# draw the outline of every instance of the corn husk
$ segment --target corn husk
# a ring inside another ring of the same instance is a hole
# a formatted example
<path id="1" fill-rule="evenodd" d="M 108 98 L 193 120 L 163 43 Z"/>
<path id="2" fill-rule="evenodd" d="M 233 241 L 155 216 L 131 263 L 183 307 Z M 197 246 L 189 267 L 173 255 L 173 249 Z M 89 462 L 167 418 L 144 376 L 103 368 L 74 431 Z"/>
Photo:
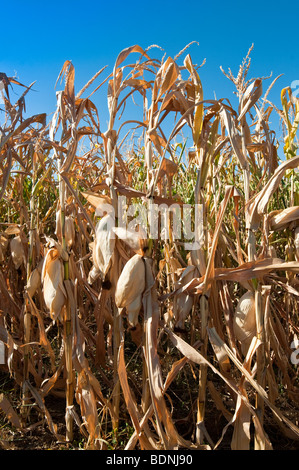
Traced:
<path id="1" fill-rule="evenodd" d="M 237 340 L 241 343 L 241 349 L 243 354 L 246 355 L 247 352 L 253 337 L 256 333 L 255 301 L 254 292 L 248 291 L 241 297 L 237 306 L 236 309 L 233 321 L 233 327 L 235 336 Z"/>
<path id="2" fill-rule="evenodd" d="M 111 265 L 113 255 L 115 246 L 115 237 L 114 233 L 112 229 L 114 222 L 113 218 L 109 213 L 101 219 L 96 228 L 95 239 L 92 246 L 92 256 L 93 266 L 88 276 L 88 282 L 91 284 L 100 276 L 104 281 Z"/>
<path id="3" fill-rule="evenodd" d="M 41 285 L 41 279 L 43 264 L 44 260 L 41 260 L 37 267 L 32 271 L 28 280 L 26 287 L 26 289 L 30 296 L 33 297 L 33 296 L 37 290 Z"/>
<path id="4" fill-rule="evenodd" d="M 51 248 L 47 253 L 44 260 L 41 277 L 43 288 L 43 292 L 45 303 L 50 312 L 50 316 L 54 322 L 59 316 L 63 307 L 66 303 L 67 296 L 63 281 L 64 279 L 64 268 L 63 263 L 56 248 Z"/>
<path id="5" fill-rule="evenodd" d="M 4 256 L 7 250 L 8 245 L 8 241 L 7 237 L 3 234 L 1 232 L 0 237 L 0 262 L 3 262 L 4 260 Z"/>
<path id="6" fill-rule="evenodd" d="M 145 270 L 144 261 L 141 255 L 136 254 L 126 263 L 117 282 L 115 296 L 115 300 L 117 308 L 126 308 L 129 322 L 131 326 L 136 326 L 138 322 L 138 316 L 142 303 L 142 294 L 145 288 Z"/>
<path id="7" fill-rule="evenodd" d="M 20 235 L 18 235 L 11 239 L 10 244 L 11 253 L 13 262 L 16 269 L 19 269 L 22 264 L 22 263 L 26 264 L 26 261 L 24 249 L 21 239 Z"/>
<path id="8" fill-rule="evenodd" d="M 137 254 L 142 254 L 142 252 L 146 247 L 148 243 L 146 231 L 139 225 L 134 229 L 128 230 L 122 227 L 113 227 L 113 231 L 117 236 L 121 240 Z"/>
<path id="9" fill-rule="evenodd" d="M 180 329 L 184 329 L 184 324 L 186 319 L 192 308 L 193 304 L 193 297 L 183 292 L 174 296 L 174 314 L 175 326 Z M 181 275 L 178 281 L 178 286 L 182 287 L 193 280 L 192 279 L 198 275 L 198 272 L 195 266 L 189 264 Z"/>
<path id="10" fill-rule="evenodd" d="M 88 283 L 91 285 L 99 278 L 100 274 L 100 272 L 97 267 L 93 266 L 90 271 L 88 275 Z"/>
<path id="11" fill-rule="evenodd" d="M 75 241 L 75 227 L 73 218 L 70 216 L 66 216 L 65 219 L 65 237 L 66 245 L 70 248 L 74 245 Z M 60 243 L 62 242 L 61 223 L 61 209 L 59 209 L 56 214 L 56 228 L 55 233 Z"/>

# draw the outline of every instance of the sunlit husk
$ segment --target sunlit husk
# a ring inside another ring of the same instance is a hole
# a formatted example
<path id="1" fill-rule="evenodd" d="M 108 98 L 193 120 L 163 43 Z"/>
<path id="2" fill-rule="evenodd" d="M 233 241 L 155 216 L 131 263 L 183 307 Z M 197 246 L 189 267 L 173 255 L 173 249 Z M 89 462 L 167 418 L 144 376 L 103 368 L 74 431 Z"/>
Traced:
<path id="1" fill-rule="evenodd" d="M 97 225 L 96 229 L 95 238 L 92 248 L 92 256 L 93 266 L 88 276 L 88 282 L 91 284 L 100 276 L 104 281 L 111 265 L 113 255 L 115 246 L 115 236 L 112 228 L 114 224 L 114 220 L 111 215 L 107 214 L 100 221 Z"/>
<path id="2" fill-rule="evenodd" d="M 18 269 L 21 267 L 22 263 L 26 263 L 24 248 L 21 239 L 22 238 L 18 235 L 11 239 L 10 244 L 11 253 L 13 262 L 16 269 Z"/>
<path id="3" fill-rule="evenodd" d="M 45 303 L 47 307 L 50 311 L 50 315 L 52 320 L 56 320 L 60 314 L 64 305 L 66 304 L 66 300 L 67 296 L 64 286 L 63 282 L 64 276 L 64 267 L 62 262 L 58 255 L 58 252 L 54 247 L 47 252 L 43 265 L 42 273 L 41 277 L 43 286 L 43 292 Z"/>
<path id="4" fill-rule="evenodd" d="M 127 262 L 122 271 L 117 283 L 115 295 L 115 301 L 118 308 L 122 308 L 126 307 L 129 323 L 134 327 L 138 322 L 138 316 L 142 302 L 142 296 L 145 286 L 145 270 L 144 261 L 141 255 L 136 254 Z"/>
<path id="5" fill-rule="evenodd" d="M 233 323 L 234 333 L 236 338 L 241 344 L 241 349 L 244 355 L 246 354 L 252 339 L 256 332 L 255 300 L 254 293 L 248 291 L 241 297 L 236 308 Z"/>

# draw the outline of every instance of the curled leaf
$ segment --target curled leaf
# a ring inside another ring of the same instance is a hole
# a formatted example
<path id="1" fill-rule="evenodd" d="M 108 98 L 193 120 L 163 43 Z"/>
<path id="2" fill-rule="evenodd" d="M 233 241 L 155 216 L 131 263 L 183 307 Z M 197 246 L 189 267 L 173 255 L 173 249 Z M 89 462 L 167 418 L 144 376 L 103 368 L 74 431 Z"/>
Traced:
<path id="1" fill-rule="evenodd" d="M 271 230 L 279 230 L 286 227 L 289 223 L 298 219 L 299 219 L 299 206 L 295 206 L 291 207 L 288 207 L 287 209 L 276 211 L 272 211 L 269 215 L 269 223 Z"/>

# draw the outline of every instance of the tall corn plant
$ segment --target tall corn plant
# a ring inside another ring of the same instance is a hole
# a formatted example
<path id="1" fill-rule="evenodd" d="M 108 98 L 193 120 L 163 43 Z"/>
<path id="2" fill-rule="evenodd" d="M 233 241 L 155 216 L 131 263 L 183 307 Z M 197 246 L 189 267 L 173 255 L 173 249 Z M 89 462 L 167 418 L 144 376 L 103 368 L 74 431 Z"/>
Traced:
<path id="1" fill-rule="evenodd" d="M 0 200 L 4 195 L 6 190 L 12 177 L 11 172 L 14 167 L 27 171 L 35 178 L 36 170 L 36 158 L 34 155 L 34 146 L 39 137 L 39 131 L 30 128 L 36 123 L 45 124 L 45 114 L 40 114 L 23 120 L 23 114 L 25 107 L 25 97 L 33 85 L 33 83 L 28 87 L 24 86 L 14 78 L 1 73 L 1 78 L 4 85 L 5 94 L 3 94 L 5 109 L 5 120 L 1 128 L 0 146 L 2 157 L 1 161 L 2 171 L 2 181 L 0 193 Z M 29 410 L 29 398 L 27 385 L 29 378 L 29 366 L 31 319 L 31 309 L 26 301 L 24 316 L 24 344 L 23 369 L 23 405 L 22 412 L 25 423 Z M 30 213 L 31 211 L 29 226 L 29 248 L 26 267 L 28 280 L 34 267 L 34 258 L 33 254 L 35 241 L 34 232 L 34 195 L 30 199 Z M 9 92 L 9 88 L 13 84 L 26 88 L 14 106 L 10 101 Z"/>
<path id="2" fill-rule="evenodd" d="M 76 96 L 74 87 L 75 73 L 74 66 L 70 61 L 66 61 L 59 75 L 57 82 L 61 77 L 65 77 L 65 87 L 63 91 L 57 92 L 57 108 L 50 125 L 49 136 L 53 149 L 53 161 L 57 166 L 59 190 L 59 201 L 56 218 L 56 232 L 59 239 L 58 253 L 53 256 L 59 256 L 63 268 L 63 277 L 60 286 L 60 292 L 56 291 L 55 295 L 60 294 L 57 311 L 52 312 L 55 318 L 59 317 L 63 325 L 63 333 L 65 357 L 66 381 L 66 441 L 73 441 L 73 407 L 75 384 L 75 377 L 73 360 L 74 338 L 77 321 L 75 287 L 76 279 L 72 278 L 69 251 L 74 240 L 74 233 L 67 232 L 67 223 L 72 221 L 66 216 L 66 211 L 68 194 L 73 197 L 78 204 L 83 210 L 90 225 L 90 229 L 94 230 L 93 222 L 83 208 L 79 198 L 72 185 L 69 176 L 71 174 L 75 159 L 79 141 L 82 136 L 99 134 L 99 124 L 91 118 L 91 109 L 93 105 L 89 99 L 81 99 L 80 96 L 103 70 L 99 71 Z M 81 119 L 85 117 L 85 112 L 91 120 L 92 127 L 85 126 L 78 129 Z M 58 141 L 56 134 L 60 130 L 60 137 Z M 44 272 L 46 271 L 44 264 Z"/>

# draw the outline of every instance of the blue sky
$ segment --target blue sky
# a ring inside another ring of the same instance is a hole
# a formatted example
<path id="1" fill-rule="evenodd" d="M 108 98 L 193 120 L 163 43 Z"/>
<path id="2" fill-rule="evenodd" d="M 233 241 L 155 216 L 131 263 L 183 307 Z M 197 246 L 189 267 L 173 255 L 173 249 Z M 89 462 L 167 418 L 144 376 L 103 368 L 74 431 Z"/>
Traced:
<path id="1" fill-rule="evenodd" d="M 234 86 L 220 71 L 220 64 L 226 71 L 229 66 L 236 75 L 239 65 L 253 42 L 251 77 L 284 74 L 276 84 L 269 97 L 280 108 L 280 89 L 299 79 L 297 22 L 299 10 L 298 2 L 291 1 L 285 6 L 277 2 L 263 1 L 254 1 L 243 3 L 239 1 L 166 0 L 143 2 L 134 0 L 130 2 L 118 1 L 60 1 L 44 2 L 15 0 L 11 3 L 3 2 L 1 8 L 1 24 L 2 46 L 0 58 L 0 71 L 10 76 L 16 75 L 21 82 L 27 85 L 36 80 L 33 90 L 27 98 L 27 114 L 43 112 L 54 113 L 56 100 L 54 86 L 60 70 L 65 60 L 72 60 L 76 73 L 76 90 L 80 89 L 102 66 L 107 65 L 110 73 L 118 53 L 126 47 L 137 44 L 144 48 L 152 44 L 157 44 L 162 47 L 167 55 L 174 56 L 189 42 L 197 41 L 200 46 L 194 45 L 187 51 L 191 54 L 194 63 L 200 64 L 205 57 L 207 62 L 199 71 L 203 86 L 205 99 L 226 97 L 233 101 Z M 103 116 L 107 108 L 104 88 L 94 100 L 103 110 Z M 162 53 L 158 50 L 152 53 L 162 58 Z M 272 79 L 265 81 L 265 90 Z M 18 95 L 11 93 L 12 101 Z M 21 92 L 14 87 L 15 93 Z"/>

